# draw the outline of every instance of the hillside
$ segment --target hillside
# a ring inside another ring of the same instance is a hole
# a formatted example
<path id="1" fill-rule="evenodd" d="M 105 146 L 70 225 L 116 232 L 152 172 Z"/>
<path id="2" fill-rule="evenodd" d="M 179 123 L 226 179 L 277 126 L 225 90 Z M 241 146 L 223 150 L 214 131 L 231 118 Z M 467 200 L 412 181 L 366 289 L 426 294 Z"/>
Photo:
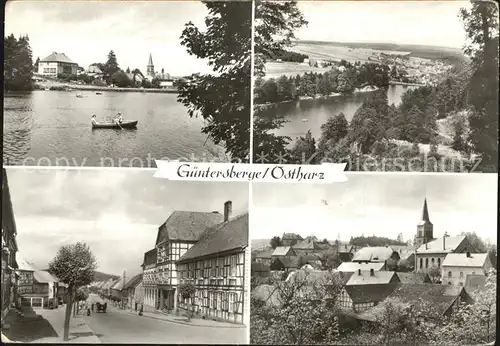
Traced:
<path id="1" fill-rule="evenodd" d="M 329 57 L 335 60 L 340 59 L 366 61 L 368 57 L 375 51 L 394 52 L 410 52 L 411 57 L 430 59 L 444 59 L 449 61 L 450 63 L 463 61 L 466 59 L 463 54 L 460 48 L 418 45 L 368 42 L 370 43 L 350 42 L 333 42 L 319 41 L 301 40 L 295 42 L 289 50 L 299 53 L 306 54 L 311 58 L 323 59 Z"/>
<path id="2" fill-rule="evenodd" d="M 252 250 L 256 250 L 264 248 L 270 246 L 270 239 L 252 239 L 251 242 L 251 248 Z"/>
<path id="3" fill-rule="evenodd" d="M 95 271 L 94 274 L 94 280 L 95 282 L 102 281 L 106 281 L 110 279 L 110 278 L 114 279 L 117 279 L 121 276 L 108 274 L 97 271 Z M 43 269 L 44 271 L 48 271 L 48 269 Z"/>

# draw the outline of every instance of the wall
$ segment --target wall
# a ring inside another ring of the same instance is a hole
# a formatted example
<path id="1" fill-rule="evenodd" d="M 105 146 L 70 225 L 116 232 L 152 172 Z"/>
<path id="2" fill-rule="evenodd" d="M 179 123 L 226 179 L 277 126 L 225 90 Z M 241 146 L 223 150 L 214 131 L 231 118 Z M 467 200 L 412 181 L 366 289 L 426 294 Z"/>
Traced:
<path id="1" fill-rule="evenodd" d="M 482 268 L 476 267 L 467 267 L 447 266 L 443 266 L 441 274 L 442 276 L 442 284 L 450 285 L 455 286 L 465 286 L 465 282 L 467 275 L 471 274 L 475 274 L 479 275 L 481 274 L 485 275 L 491 267 L 491 265 L 488 260 L 486 265 Z"/>
<path id="2" fill-rule="evenodd" d="M 56 77 L 58 73 L 58 64 L 55 62 L 39 62 L 38 69 L 38 73 L 44 75 L 48 75 Z"/>
<path id="3" fill-rule="evenodd" d="M 250 278 L 249 265 L 246 265 L 245 257 L 250 258 L 249 250 L 225 255 L 179 264 L 179 283 L 193 283 L 196 287 L 196 291 L 192 307 L 196 314 L 217 320 L 221 320 L 239 323 L 244 323 L 248 321 L 243 316 L 245 310 L 249 308 L 249 301 L 245 294 Z M 179 294 L 177 304 L 180 309 L 188 310 L 188 301 L 183 299 Z"/>

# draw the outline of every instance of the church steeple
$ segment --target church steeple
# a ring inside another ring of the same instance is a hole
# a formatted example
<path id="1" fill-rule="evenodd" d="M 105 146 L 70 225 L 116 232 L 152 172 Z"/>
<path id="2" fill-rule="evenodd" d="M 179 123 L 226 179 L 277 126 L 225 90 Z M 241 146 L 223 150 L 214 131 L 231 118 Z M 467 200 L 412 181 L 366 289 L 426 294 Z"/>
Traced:
<path id="1" fill-rule="evenodd" d="M 155 74 L 154 69 L 154 65 L 152 59 L 152 54 L 150 53 L 149 59 L 147 67 L 147 75 L 153 77 L 154 77 Z"/>
<path id="2" fill-rule="evenodd" d="M 430 222 L 428 209 L 427 202 L 426 198 L 425 197 L 424 202 L 422 217 L 422 221 L 429 222 Z"/>
<path id="3" fill-rule="evenodd" d="M 420 221 L 417 225 L 417 234 L 415 238 L 415 244 L 416 248 L 433 240 L 433 225 L 430 220 L 428 208 L 427 200 L 425 197 L 422 212 L 422 217 Z"/>

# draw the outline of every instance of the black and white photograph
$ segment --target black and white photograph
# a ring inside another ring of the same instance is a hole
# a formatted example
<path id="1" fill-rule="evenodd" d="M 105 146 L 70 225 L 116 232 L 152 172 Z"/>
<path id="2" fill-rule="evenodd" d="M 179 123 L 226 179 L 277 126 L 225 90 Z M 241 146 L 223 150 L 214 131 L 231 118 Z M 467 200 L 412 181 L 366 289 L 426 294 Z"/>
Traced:
<path id="1" fill-rule="evenodd" d="M 323 162 L 347 163 L 346 171 L 464 172 L 498 172 L 498 5 L 490 1 L 324 1 L 270 2 L 262 1 L 257 4 L 255 12 L 255 54 L 253 163 L 317 164 Z"/>
<path id="2" fill-rule="evenodd" d="M 137 169 L 117 170 L 29 169 L 20 167 L 3 169 L 2 182 L 2 342 L 49 343 L 208 344 L 248 344 L 249 296 L 246 292 L 250 278 L 248 236 L 248 183 L 177 182 L 153 177 L 153 171 Z"/>
<path id="3" fill-rule="evenodd" d="M 359 174 L 347 173 L 348 182 L 326 185 L 252 183 L 251 232 L 251 311 L 250 344 L 335 345 L 494 345 L 496 337 L 497 259 L 497 176 L 484 174 L 389 174 L 373 173 Z"/>
<path id="4" fill-rule="evenodd" d="M 156 1 L 47 1 L 13 0 L 7 2 L 5 10 L 4 79 L 4 116 L 3 161 L 5 165 L 42 166 L 79 166 L 156 168 L 155 160 L 248 162 L 250 145 L 250 115 L 251 6 L 250 2 Z"/>

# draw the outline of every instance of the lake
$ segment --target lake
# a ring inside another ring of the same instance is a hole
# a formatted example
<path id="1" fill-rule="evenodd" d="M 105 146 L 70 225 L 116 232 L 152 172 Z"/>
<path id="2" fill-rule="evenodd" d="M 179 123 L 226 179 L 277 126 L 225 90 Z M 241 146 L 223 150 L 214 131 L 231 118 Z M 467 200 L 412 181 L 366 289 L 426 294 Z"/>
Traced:
<path id="1" fill-rule="evenodd" d="M 78 91 L 83 97 L 78 99 L 75 92 L 61 91 L 34 91 L 30 93 L 18 94 L 4 94 L 4 165 L 33 165 L 141 167 L 156 167 L 154 159 L 186 160 L 194 155 L 196 161 L 206 161 L 218 155 L 217 150 L 222 150 L 209 141 L 204 145 L 208 135 L 201 133 L 203 118 L 189 118 L 185 107 L 176 101 L 177 94 L 129 92 L 104 92 L 99 96 L 93 91 Z M 117 112 L 121 112 L 124 120 L 138 120 L 137 130 L 91 129 L 91 114 L 96 114 L 98 122 L 112 118 Z"/>
<path id="2" fill-rule="evenodd" d="M 329 118 L 342 112 L 345 114 L 347 120 L 350 121 L 356 111 L 366 99 L 371 98 L 374 92 L 362 92 L 349 95 L 338 96 L 327 98 L 303 100 L 278 104 L 263 111 L 262 116 L 284 116 L 287 121 L 282 128 L 276 131 L 277 134 L 291 137 L 293 141 L 299 137 L 305 135 L 309 129 L 315 139 L 319 139 L 321 135 L 321 127 Z M 390 85 L 387 92 L 389 104 L 393 104 L 398 105 L 404 92 L 413 86 L 394 85 Z"/>

